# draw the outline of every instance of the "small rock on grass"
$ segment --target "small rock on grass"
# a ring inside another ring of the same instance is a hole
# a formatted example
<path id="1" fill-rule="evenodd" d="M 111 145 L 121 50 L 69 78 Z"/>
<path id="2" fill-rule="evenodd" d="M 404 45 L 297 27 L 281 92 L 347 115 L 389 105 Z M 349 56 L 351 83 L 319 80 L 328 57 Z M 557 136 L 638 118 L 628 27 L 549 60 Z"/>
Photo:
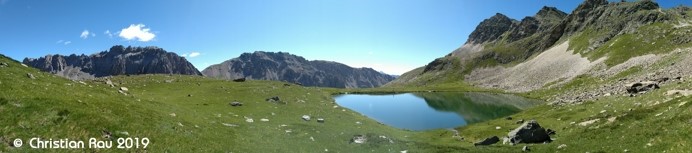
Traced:
<path id="1" fill-rule="evenodd" d="M 27 77 L 31 79 L 36 79 L 34 75 L 30 73 L 27 73 Z"/>
<path id="2" fill-rule="evenodd" d="M 526 152 L 530 151 L 530 148 L 527 146 L 523 146 L 522 151 Z"/>
<path id="3" fill-rule="evenodd" d="M 351 139 L 351 143 L 362 144 L 366 142 L 367 141 L 367 137 L 363 135 L 356 135 Z"/>
<path id="4" fill-rule="evenodd" d="M 567 147 L 567 145 L 566 144 L 562 144 L 558 146 L 557 149 L 563 149 Z"/>
<path id="5" fill-rule="evenodd" d="M 228 105 L 235 106 L 241 106 L 244 104 L 240 102 L 232 102 Z"/>

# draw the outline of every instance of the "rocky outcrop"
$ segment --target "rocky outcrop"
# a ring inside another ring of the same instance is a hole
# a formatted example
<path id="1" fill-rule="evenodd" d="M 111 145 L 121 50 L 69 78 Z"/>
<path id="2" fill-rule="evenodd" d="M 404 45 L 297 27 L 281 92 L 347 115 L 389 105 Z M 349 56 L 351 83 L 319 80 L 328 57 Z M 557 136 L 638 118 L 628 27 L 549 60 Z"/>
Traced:
<path id="1" fill-rule="evenodd" d="M 549 135 L 544 128 L 539 125 L 535 120 L 533 120 L 524 123 L 520 126 L 508 133 L 508 136 L 510 143 L 514 144 L 523 143 L 537 143 L 550 142 L 551 140 Z"/>
<path id="2" fill-rule="evenodd" d="M 87 56 L 88 55 L 77 55 L 73 54 L 68 56 L 58 55 L 49 55 L 36 59 L 26 57 L 23 61 L 24 64 L 34 67 L 43 71 L 50 72 L 71 79 L 87 79 L 97 77 L 120 75 L 155 74 L 173 74 L 196 75 L 202 75 L 190 62 L 174 53 L 169 52 L 157 47 L 126 47 L 118 45 L 110 48 L 109 50 Z"/>
<path id="3" fill-rule="evenodd" d="M 258 51 L 253 53 L 243 53 L 240 57 L 229 60 L 222 63 L 210 66 L 202 71 L 204 76 L 231 80 L 241 78 L 260 80 L 274 80 L 297 83 L 306 86 L 334 87 L 339 88 L 361 88 L 378 87 L 394 79 L 392 76 L 378 72 L 370 68 L 353 68 L 343 64 L 329 61 L 308 61 L 302 57 L 283 52 L 273 53 L 275 52 L 269 52 Z"/>
<path id="4" fill-rule="evenodd" d="M 658 82 L 654 81 L 645 81 L 641 82 L 638 82 L 625 85 L 627 88 L 627 92 L 631 94 L 635 94 L 647 92 L 647 91 L 655 89 L 659 89 L 659 87 Z"/>
<path id="5" fill-rule="evenodd" d="M 501 36 L 504 33 L 510 29 L 516 20 L 511 19 L 501 13 L 497 13 L 497 14 L 487 19 L 483 20 L 469 36 L 467 43 L 481 43 L 495 40 Z"/>

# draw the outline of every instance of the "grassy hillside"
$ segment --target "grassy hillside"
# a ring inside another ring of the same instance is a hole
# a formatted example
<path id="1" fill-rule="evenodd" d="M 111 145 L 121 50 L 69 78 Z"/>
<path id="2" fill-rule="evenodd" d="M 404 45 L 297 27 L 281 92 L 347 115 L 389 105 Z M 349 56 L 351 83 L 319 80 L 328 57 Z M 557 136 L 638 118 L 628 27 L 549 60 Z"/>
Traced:
<path id="1" fill-rule="evenodd" d="M 100 81 L 75 82 L 22 66 L 15 61 L 2 57 L 0 61 L 10 65 L 0 68 L 0 111 L 0 151 L 17 152 L 36 152 L 49 150 L 28 149 L 28 140 L 33 137 L 56 140 L 66 138 L 85 141 L 92 137 L 101 140 L 115 140 L 122 137 L 148 137 L 151 141 L 146 149 L 132 149 L 126 151 L 177 152 L 322 152 L 326 151 L 347 152 L 397 152 L 403 150 L 429 149 L 434 147 L 423 145 L 411 138 L 416 133 L 400 130 L 385 126 L 349 110 L 340 107 L 336 108 L 330 92 L 326 92 L 319 88 L 309 88 L 295 85 L 285 86 L 283 82 L 263 81 L 234 82 L 210 79 L 195 76 L 163 75 L 119 76 L 111 79 L 117 86 L 112 88 Z M 350 139 L 355 135 L 366 135 L 369 139 L 368 144 L 351 144 Z M 123 152 L 118 149 L 50 150 L 54 151 Z M 15 137 L 24 140 L 24 146 L 20 148 L 9 147 Z M 280 96 L 281 102 L 277 103 L 264 101 L 273 96 Z M 243 106 L 233 107 L 228 104 L 234 101 L 243 102 Z M 127 95 L 118 92 L 119 87 L 128 87 Z M 306 121 L 301 119 L 301 115 L 311 115 L 312 121 Z M 104 138 L 105 132 L 112 133 L 113 138 Z M 316 118 L 325 118 L 325 123 L 317 123 Z M 34 75 L 36 79 L 27 78 L 27 73 Z M 254 122 L 246 122 L 251 118 Z"/>

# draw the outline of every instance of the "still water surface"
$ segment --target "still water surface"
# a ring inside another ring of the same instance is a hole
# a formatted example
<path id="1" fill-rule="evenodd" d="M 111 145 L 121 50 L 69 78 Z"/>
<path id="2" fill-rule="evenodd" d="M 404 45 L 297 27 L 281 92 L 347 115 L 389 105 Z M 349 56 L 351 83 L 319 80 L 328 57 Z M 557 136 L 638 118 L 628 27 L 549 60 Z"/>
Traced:
<path id="1" fill-rule="evenodd" d="M 417 130 L 415 131 L 424 130 L 448 128 L 452 128 L 503 117 L 511 115 L 530 107 L 535 104 L 540 103 L 540 101 L 507 94 L 480 93 L 466 92 L 430 92 L 426 93 L 411 93 L 379 95 L 357 94 L 349 94 L 339 95 L 335 97 L 336 102 L 341 106 L 351 109 L 382 123 L 391 126 L 402 129 Z"/>

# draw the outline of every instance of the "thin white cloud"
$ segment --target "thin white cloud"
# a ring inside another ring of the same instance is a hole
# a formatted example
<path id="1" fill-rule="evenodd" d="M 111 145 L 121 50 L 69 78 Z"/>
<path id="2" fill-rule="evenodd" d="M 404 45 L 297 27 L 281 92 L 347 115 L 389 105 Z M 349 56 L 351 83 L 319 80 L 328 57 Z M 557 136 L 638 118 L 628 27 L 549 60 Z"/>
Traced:
<path id="1" fill-rule="evenodd" d="M 182 57 L 187 57 L 189 55 L 187 54 L 181 54 Z"/>
<path id="2" fill-rule="evenodd" d="M 125 28 L 120 31 L 119 37 L 121 37 L 127 40 L 130 40 L 137 39 L 137 41 L 147 42 L 155 38 L 155 34 L 154 34 L 150 32 L 151 28 L 143 28 L 146 26 L 143 24 L 132 24 L 127 28 Z"/>
<path id="3" fill-rule="evenodd" d="M 104 33 L 104 34 L 109 36 L 111 39 L 113 36 L 113 34 L 108 30 L 107 29 Z"/>
<path id="4" fill-rule="evenodd" d="M 189 54 L 189 58 L 190 56 L 191 58 L 199 56 L 201 54 L 198 52 L 192 52 Z"/>
<path id="5" fill-rule="evenodd" d="M 55 42 L 57 43 L 55 44 L 60 44 L 67 45 L 73 42 L 69 41 L 61 40 L 59 40 Z"/>
<path id="6" fill-rule="evenodd" d="M 84 30 L 81 34 L 80 37 L 83 39 L 87 39 L 89 37 L 90 33 L 88 30 Z"/>

